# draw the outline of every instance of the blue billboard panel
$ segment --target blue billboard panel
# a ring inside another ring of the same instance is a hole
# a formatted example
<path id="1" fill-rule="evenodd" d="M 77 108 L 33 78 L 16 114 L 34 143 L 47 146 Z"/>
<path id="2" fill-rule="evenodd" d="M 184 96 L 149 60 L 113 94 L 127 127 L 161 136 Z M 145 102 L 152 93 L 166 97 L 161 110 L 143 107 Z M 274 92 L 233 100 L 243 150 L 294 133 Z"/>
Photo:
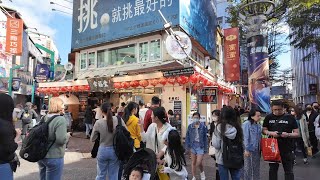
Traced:
<path id="1" fill-rule="evenodd" d="M 180 0 L 180 25 L 185 31 L 202 45 L 209 53 L 212 57 L 216 57 L 216 19 L 215 6 L 213 1 L 209 0 Z"/>
<path id="2" fill-rule="evenodd" d="M 129 37 L 156 31 L 163 29 L 164 22 L 157 10 L 161 10 L 169 22 L 170 20 L 174 26 L 179 24 L 179 0 L 77 0 L 73 2 L 73 16 L 72 39 L 72 49 L 76 49 L 108 42 Z"/>

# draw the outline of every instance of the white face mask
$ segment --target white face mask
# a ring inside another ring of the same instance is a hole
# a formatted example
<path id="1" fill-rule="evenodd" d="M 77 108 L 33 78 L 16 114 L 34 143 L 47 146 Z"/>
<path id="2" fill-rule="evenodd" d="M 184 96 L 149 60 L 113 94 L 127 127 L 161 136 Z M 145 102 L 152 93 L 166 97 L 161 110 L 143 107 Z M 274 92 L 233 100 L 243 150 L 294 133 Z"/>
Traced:
<path id="1" fill-rule="evenodd" d="M 212 121 L 214 122 L 218 121 L 218 117 L 212 117 Z"/>
<path id="2" fill-rule="evenodd" d="M 197 123 L 198 122 L 201 120 L 197 118 L 193 118 L 193 122 Z"/>

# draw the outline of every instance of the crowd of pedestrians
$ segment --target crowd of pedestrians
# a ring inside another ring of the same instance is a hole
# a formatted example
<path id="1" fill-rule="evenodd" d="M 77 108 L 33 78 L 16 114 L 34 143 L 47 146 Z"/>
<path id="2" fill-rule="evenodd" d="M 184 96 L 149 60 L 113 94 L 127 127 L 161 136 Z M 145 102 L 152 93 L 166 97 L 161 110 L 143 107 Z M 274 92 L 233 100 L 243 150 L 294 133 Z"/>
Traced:
<path id="1" fill-rule="evenodd" d="M 185 140 L 181 136 L 181 132 L 174 126 L 170 124 L 177 119 L 173 116 L 172 110 L 167 111 L 161 106 L 159 97 L 153 97 L 149 108 L 141 102 L 134 102 L 122 103 L 120 108 L 116 110 L 113 104 L 106 102 L 101 105 L 95 104 L 93 108 L 89 107 L 85 111 L 86 136 L 93 142 L 98 142 L 97 151 L 97 173 L 96 180 L 119 179 L 125 178 L 131 180 L 153 178 L 152 172 L 159 179 L 185 180 L 190 174 L 193 180 L 199 175 L 201 180 L 208 179 L 204 171 L 203 160 L 210 148 L 215 150 L 209 153 L 216 165 L 216 179 L 227 180 L 230 175 L 233 180 L 260 180 L 260 163 L 262 156 L 265 157 L 262 145 L 263 138 L 272 138 L 277 140 L 277 147 L 282 161 L 269 162 L 269 180 L 278 180 L 278 169 L 281 162 L 286 180 L 294 180 L 294 168 L 298 152 L 302 152 L 304 164 L 309 164 L 308 157 L 313 156 L 318 152 L 318 142 L 320 138 L 320 119 L 318 102 L 305 106 L 305 110 L 300 106 L 291 107 L 286 110 L 282 101 L 275 101 L 271 103 L 272 112 L 263 118 L 262 112 L 253 108 L 247 112 L 248 117 L 242 122 L 239 115 L 246 112 L 242 109 L 225 106 L 220 110 L 215 110 L 211 113 L 210 124 L 200 121 L 201 115 L 196 111 L 192 116 L 192 121 L 187 128 Z M 72 115 L 60 98 L 52 98 L 49 103 L 47 114 L 39 120 L 37 113 L 32 109 L 32 104 L 27 103 L 25 107 L 17 106 L 19 110 L 15 109 L 12 97 L 0 93 L 0 122 L 0 177 L 9 180 L 13 179 L 13 171 L 17 167 L 18 161 L 15 152 L 18 147 L 17 143 L 20 137 L 28 140 L 27 134 L 32 127 L 33 119 L 42 122 L 48 122 L 48 150 L 45 156 L 38 161 L 40 180 L 58 180 L 62 179 L 64 163 L 64 155 L 69 138 L 72 133 Z M 142 164 L 137 164 L 127 170 L 129 166 L 126 166 L 133 154 L 138 154 L 147 147 L 154 155 L 156 167 L 153 171 Z M 118 145 L 129 144 L 129 158 L 119 157 Z M 14 127 L 13 118 L 20 119 L 22 124 L 22 132 Z M 186 164 L 186 157 L 191 159 L 191 172 L 187 173 Z M 125 138 L 123 142 L 114 142 L 118 137 Z M 127 131 L 128 137 L 125 136 Z"/>

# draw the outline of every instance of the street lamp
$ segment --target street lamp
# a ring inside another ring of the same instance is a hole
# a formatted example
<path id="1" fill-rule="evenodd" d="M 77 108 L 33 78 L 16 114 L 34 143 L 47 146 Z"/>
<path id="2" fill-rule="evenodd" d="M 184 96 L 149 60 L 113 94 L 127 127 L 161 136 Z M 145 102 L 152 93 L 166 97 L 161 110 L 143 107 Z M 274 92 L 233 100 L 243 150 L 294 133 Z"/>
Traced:
<path id="1" fill-rule="evenodd" d="M 11 68 L 10 69 L 10 73 L 8 85 L 8 93 L 11 97 L 12 95 L 12 86 L 13 74 L 13 70 L 16 70 L 24 67 L 24 65 L 17 65 Z"/>
<path id="2" fill-rule="evenodd" d="M 57 5 L 63 7 L 67 9 L 72 10 L 71 8 L 57 3 L 51 1 L 50 4 Z"/>
<path id="3" fill-rule="evenodd" d="M 55 11 L 60 12 L 65 14 L 72 15 L 72 14 L 67 12 L 55 9 L 52 9 L 52 11 Z"/>

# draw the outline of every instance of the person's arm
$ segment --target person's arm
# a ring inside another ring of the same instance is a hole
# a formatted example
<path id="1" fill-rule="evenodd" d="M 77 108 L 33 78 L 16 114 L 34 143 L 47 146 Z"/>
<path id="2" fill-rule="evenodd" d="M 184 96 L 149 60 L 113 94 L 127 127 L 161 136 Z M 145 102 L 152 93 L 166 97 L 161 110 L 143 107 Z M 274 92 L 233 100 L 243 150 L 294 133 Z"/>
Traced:
<path id="1" fill-rule="evenodd" d="M 279 137 L 279 135 L 277 133 L 279 132 L 275 131 L 270 131 L 268 130 L 269 126 L 269 119 L 267 115 L 266 118 L 264 120 L 263 125 L 263 129 L 262 131 L 264 135 L 271 136 L 275 138 Z"/>
<path id="2" fill-rule="evenodd" d="M 90 140 L 93 142 L 95 142 L 95 141 L 98 137 L 99 132 L 97 130 L 100 125 L 99 124 L 100 121 L 99 120 L 94 124 L 93 128 Z"/>
<path id="3" fill-rule="evenodd" d="M 249 123 L 246 122 L 242 124 L 243 133 L 244 145 L 245 151 L 245 155 L 248 156 L 249 154 L 249 135 L 250 131 L 249 127 Z"/>
<path id="4" fill-rule="evenodd" d="M 55 138 L 55 143 L 59 145 L 62 145 L 66 144 L 67 140 L 67 127 L 65 118 L 61 116 L 55 118 L 60 118 L 55 122 L 57 122 L 55 128 L 54 126 L 55 130 L 55 134 L 56 140 Z"/>
<path id="5" fill-rule="evenodd" d="M 145 132 L 148 130 L 148 126 L 152 123 L 149 122 L 152 122 L 151 115 L 152 115 L 152 111 L 149 111 L 149 109 L 146 113 L 144 120 L 144 130 Z"/>
<path id="6" fill-rule="evenodd" d="M 206 126 L 205 125 L 204 135 L 203 133 L 204 143 L 204 152 L 205 154 L 208 153 L 208 136 L 207 135 L 208 131 Z"/>
<path id="7" fill-rule="evenodd" d="M 15 152 L 18 147 L 18 145 L 15 141 L 15 139 L 18 135 L 18 133 L 15 137 L 15 134 L 11 128 L 5 127 L 0 127 L 0 141 L 1 145 L 0 146 L 0 159 L 3 160 L 11 160 L 11 158 L 13 158 L 8 156 L 11 155 Z"/>
<path id="8" fill-rule="evenodd" d="M 188 152 L 191 148 L 191 144 L 190 135 L 191 128 L 189 127 L 192 125 L 189 125 L 187 131 L 185 142 L 185 145 Z"/>
<path id="9" fill-rule="evenodd" d="M 31 110 L 33 115 L 33 119 L 37 119 L 38 118 L 38 114 L 36 113 L 34 109 Z"/>
<path id="10" fill-rule="evenodd" d="M 140 128 L 139 121 L 138 122 L 136 125 L 135 130 L 137 138 L 139 141 L 140 143 L 142 141 L 141 130 Z"/>
<path id="11" fill-rule="evenodd" d="M 221 141 L 222 141 L 220 137 L 221 136 L 219 136 L 217 131 L 214 131 L 213 136 L 212 134 L 212 139 L 211 143 L 214 148 L 218 150 L 222 149 L 221 148 Z"/>
<path id="12" fill-rule="evenodd" d="M 22 118 L 22 116 L 24 112 L 24 110 L 21 110 L 18 115 L 17 117 L 20 121 Z"/>
<path id="13" fill-rule="evenodd" d="M 291 126 L 292 132 L 283 132 L 281 135 L 281 137 L 286 138 L 298 138 L 300 136 L 299 133 L 298 124 L 296 122 L 295 118 L 290 116 L 288 117 L 288 121 Z"/>

